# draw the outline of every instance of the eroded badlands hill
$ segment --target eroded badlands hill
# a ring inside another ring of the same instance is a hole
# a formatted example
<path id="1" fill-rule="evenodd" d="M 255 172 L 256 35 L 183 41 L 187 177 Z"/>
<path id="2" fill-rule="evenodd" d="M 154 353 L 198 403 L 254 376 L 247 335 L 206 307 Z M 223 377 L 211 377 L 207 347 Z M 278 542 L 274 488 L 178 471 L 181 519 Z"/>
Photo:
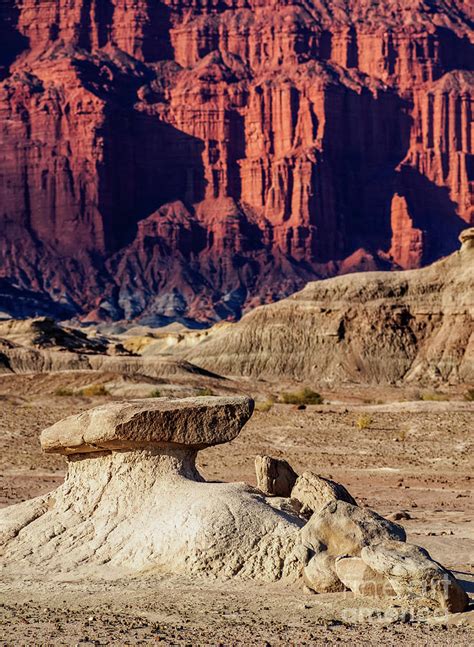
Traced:
<path id="1" fill-rule="evenodd" d="M 300 292 L 280 302 L 255 309 L 238 323 L 218 328 L 186 355 L 196 364 L 229 375 L 247 375 L 263 378 L 292 378 L 322 383 L 327 382 L 383 383 L 396 381 L 474 383 L 474 229 L 470 228 L 461 237 L 464 241 L 460 251 L 426 268 L 401 272 L 384 273 L 376 272 L 346 276 L 310 283 Z"/>
<path id="2" fill-rule="evenodd" d="M 415 268 L 454 250 L 459 231 L 472 221 L 472 112 L 474 40 L 472 3 L 461 0 L 389 0 L 380 4 L 363 0 L 135 0 L 4 0 L 0 7 L 0 220 L 0 308 L 16 316 L 37 314 L 80 315 L 95 319 L 141 318 L 156 321 L 163 317 L 209 320 L 237 316 L 246 308 L 290 294 L 310 280 L 356 269 Z"/>

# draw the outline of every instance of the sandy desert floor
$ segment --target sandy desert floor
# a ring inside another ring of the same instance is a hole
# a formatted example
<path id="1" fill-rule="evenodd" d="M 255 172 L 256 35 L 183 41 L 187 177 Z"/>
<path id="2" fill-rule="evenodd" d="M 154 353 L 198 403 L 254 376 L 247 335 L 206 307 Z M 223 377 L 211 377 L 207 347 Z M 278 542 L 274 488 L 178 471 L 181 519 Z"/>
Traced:
<path id="1" fill-rule="evenodd" d="M 409 518 L 403 521 L 409 540 L 427 548 L 433 557 L 451 569 L 474 597 L 474 513 L 473 484 L 474 404 L 466 401 L 462 390 L 446 391 L 447 400 L 422 400 L 415 389 L 347 387 L 321 391 L 327 403 L 298 411 L 291 405 L 276 404 L 267 412 L 257 411 L 235 442 L 200 453 L 199 468 L 208 480 L 243 480 L 255 484 L 253 463 L 256 453 L 286 458 L 297 471 L 311 470 L 343 483 L 360 502 L 387 516 L 404 510 Z M 298 645 L 341 644 L 468 645 L 474 641 L 474 611 L 440 618 L 424 618 L 423 611 L 391 606 L 382 609 L 382 603 L 345 594 L 312 595 L 296 588 L 240 582 L 220 582 L 172 577 L 152 572 L 142 576 L 114 582 L 62 581 L 2 581 L 0 591 L 0 645 L 127 645 L 159 643 L 173 645 Z M 91 397 L 55 395 L 58 388 L 78 388 L 91 382 L 91 372 L 66 372 L 54 374 L 0 375 L 0 505 L 5 506 L 55 488 L 65 476 L 64 458 L 40 454 L 38 432 L 55 421 L 113 398 L 148 395 L 153 385 L 134 379 L 125 383 L 119 376 L 96 374 L 93 379 L 108 386 L 111 396 Z M 276 385 L 228 381 L 215 392 L 242 391 L 264 400 Z M 167 393 L 194 394 L 196 385 L 172 383 L 159 387 Z M 358 429 L 357 419 L 365 415 L 366 428 Z"/>

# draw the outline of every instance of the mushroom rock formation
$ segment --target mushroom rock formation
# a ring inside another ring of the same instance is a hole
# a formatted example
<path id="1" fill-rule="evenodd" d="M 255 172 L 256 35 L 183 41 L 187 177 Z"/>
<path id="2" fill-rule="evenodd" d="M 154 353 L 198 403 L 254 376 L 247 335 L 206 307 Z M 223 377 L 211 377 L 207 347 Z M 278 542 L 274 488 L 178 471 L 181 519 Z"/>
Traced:
<path id="1" fill-rule="evenodd" d="M 267 505 L 262 494 L 242 483 L 206 483 L 195 468 L 196 451 L 234 439 L 253 411 L 253 401 L 245 397 L 206 397 L 175 400 L 155 399 L 108 404 L 66 419 L 45 430 L 40 437 L 44 451 L 65 454 L 68 460 L 68 472 L 64 484 L 51 493 L 0 511 L 0 541 L 4 574 L 23 572 L 59 576 L 65 573 L 109 578 L 153 569 L 175 573 L 192 573 L 272 580 L 298 578 L 305 551 L 297 539 L 302 522 L 296 517 Z"/>
<path id="2" fill-rule="evenodd" d="M 167 317 L 212 321 L 238 316 L 248 308 L 286 296 L 311 280 L 358 269 L 416 268 L 454 250 L 459 229 L 472 223 L 472 136 L 474 3 L 461 0 L 410 1 L 313 0 L 1 0 L 0 5 L 0 225 L 3 234 L 0 240 L 0 289 L 13 316 L 49 313 L 66 318 L 71 314 L 97 319 L 139 318 L 157 321 Z"/>
<path id="3" fill-rule="evenodd" d="M 434 562 L 422 548 L 406 544 L 404 529 L 371 511 L 348 502 L 349 492 L 339 485 L 307 472 L 299 489 L 315 510 L 307 524 L 295 511 L 292 498 L 264 497 L 261 492 L 242 483 L 206 483 L 194 466 L 198 450 L 234 440 L 253 412 L 253 401 L 245 397 L 201 397 L 175 400 L 165 398 L 110 403 L 62 420 L 41 433 L 42 450 L 67 455 L 68 471 L 64 484 L 53 492 L 0 511 L 0 545 L 2 576 L 36 578 L 93 577 L 112 579 L 131 574 L 159 572 L 269 581 L 303 582 L 315 592 L 341 592 L 347 587 L 358 594 L 402 597 L 453 612 L 463 611 L 469 601 L 453 575 Z M 284 460 L 280 466 L 297 476 Z M 316 510 L 324 497 L 330 502 Z"/>

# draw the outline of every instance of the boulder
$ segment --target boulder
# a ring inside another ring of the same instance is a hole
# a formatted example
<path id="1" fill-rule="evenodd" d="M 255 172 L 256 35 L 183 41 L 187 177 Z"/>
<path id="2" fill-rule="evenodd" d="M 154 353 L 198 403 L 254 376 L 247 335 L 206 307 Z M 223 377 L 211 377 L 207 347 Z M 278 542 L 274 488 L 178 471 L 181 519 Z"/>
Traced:
<path id="1" fill-rule="evenodd" d="M 320 512 L 315 512 L 300 533 L 302 543 L 316 554 L 318 558 L 313 566 L 310 561 L 304 572 L 305 580 L 308 586 L 319 593 L 328 591 L 328 586 L 334 587 L 334 580 L 339 579 L 336 568 L 336 558 L 343 556 L 358 556 L 364 546 L 388 538 L 405 539 L 405 534 L 403 528 L 386 520 L 371 510 L 354 505 L 345 501 L 338 500 L 329 502 Z"/>
<path id="2" fill-rule="evenodd" d="M 340 581 L 349 589 L 357 595 L 373 597 L 393 597 L 395 593 L 389 581 L 382 575 L 373 570 L 359 557 L 340 557 L 335 560 L 335 571 Z"/>
<path id="3" fill-rule="evenodd" d="M 404 529 L 400 526 L 385 519 L 370 509 L 360 507 L 344 501 L 339 500 L 330 502 L 321 510 L 313 515 L 301 532 L 301 538 L 303 543 L 314 550 L 322 543 L 328 553 L 334 557 L 343 556 L 358 556 L 364 546 L 379 542 L 385 539 L 396 539 L 404 542 L 406 537 Z"/>
<path id="4" fill-rule="evenodd" d="M 301 514 L 305 515 L 309 515 L 314 512 L 318 512 L 327 504 L 332 501 L 343 500 L 353 505 L 357 505 L 356 501 L 342 485 L 311 472 L 304 472 L 297 480 L 291 492 L 291 498 L 297 500 L 301 505 Z"/>
<path id="5" fill-rule="evenodd" d="M 255 461 L 255 465 L 257 481 L 257 486 L 261 491 L 270 496 L 289 497 L 291 493 L 298 476 L 287 461 L 266 456 L 256 456 Z"/>
<path id="6" fill-rule="evenodd" d="M 303 570 L 303 576 L 306 586 L 317 593 L 323 593 L 340 592 L 345 590 L 345 585 L 340 579 L 334 569 L 334 560 L 326 551 L 322 550 L 313 556 Z"/>
<path id="7" fill-rule="evenodd" d="M 385 517 L 389 520 L 392 521 L 404 521 L 412 519 L 412 516 L 407 511 L 403 510 L 399 511 L 397 511 L 389 514 Z"/>
<path id="8" fill-rule="evenodd" d="M 418 546 L 394 540 L 385 540 L 378 543 L 364 547 L 361 552 L 361 559 L 374 571 L 387 579 L 398 596 L 409 598 L 418 598 L 426 604 L 431 604 L 445 611 L 454 613 L 464 611 L 468 604 L 468 596 L 452 574 L 432 559 L 426 550 Z"/>
<path id="9" fill-rule="evenodd" d="M 252 400 L 246 397 L 192 397 L 175 400 L 164 398 L 154 398 L 131 401 L 109 403 L 67 418 L 44 430 L 41 435 L 41 446 L 45 452 L 67 454 L 94 452 L 112 449 L 132 449 L 156 447 L 184 447 L 198 449 L 231 441 L 235 438 L 252 414 L 254 405 Z"/>

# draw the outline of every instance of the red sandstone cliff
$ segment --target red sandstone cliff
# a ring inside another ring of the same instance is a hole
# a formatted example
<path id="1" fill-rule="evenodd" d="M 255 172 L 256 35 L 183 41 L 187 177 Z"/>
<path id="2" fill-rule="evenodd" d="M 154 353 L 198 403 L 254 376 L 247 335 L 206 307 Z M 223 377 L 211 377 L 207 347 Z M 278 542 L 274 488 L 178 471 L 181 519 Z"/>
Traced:
<path id="1" fill-rule="evenodd" d="M 364 268 L 417 267 L 456 249 L 458 232 L 474 220 L 472 197 L 473 180 L 474 8 L 461 0 L 388 0 L 382 3 L 354 0 L 3 0 L 0 8 L 0 308 L 22 313 L 49 308 L 93 318 L 180 317 L 201 320 L 240 315 L 241 309 L 287 295 L 313 278 Z"/>

